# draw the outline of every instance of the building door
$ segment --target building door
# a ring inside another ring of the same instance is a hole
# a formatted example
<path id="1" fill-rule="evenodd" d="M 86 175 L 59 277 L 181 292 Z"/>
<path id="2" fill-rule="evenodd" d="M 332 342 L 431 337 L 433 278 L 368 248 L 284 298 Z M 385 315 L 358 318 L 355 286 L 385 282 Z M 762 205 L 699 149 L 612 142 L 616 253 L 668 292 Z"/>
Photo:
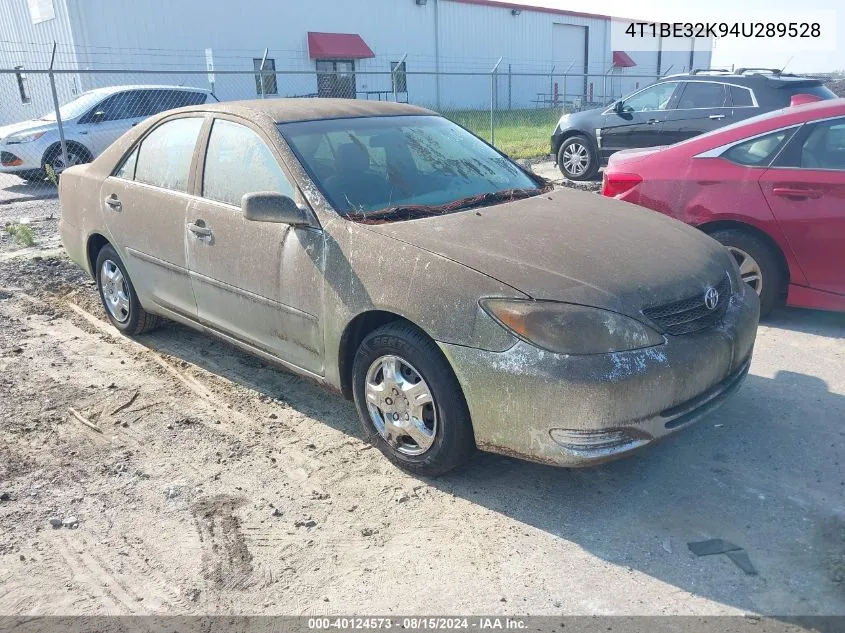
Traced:
<path id="1" fill-rule="evenodd" d="M 564 24 L 554 24 L 552 36 L 553 63 L 555 68 L 555 81 L 559 83 L 557 91 L 559 101 L 563 102 L 579 100 L 583 102 L 587 101 L 587 80 L 585 76 L 587 71 L 587 27 Z M 563 78 L 565 72 L 567 76 Z"/>
<path id="2" fill-rule="evenodd" d="M 347 98 L 352 99 L 356 98 L 356 91 L 355 68 L 354 60 L 318 60 L 316 64 L 318 88 L 318 96 L 328 98 Z"/>

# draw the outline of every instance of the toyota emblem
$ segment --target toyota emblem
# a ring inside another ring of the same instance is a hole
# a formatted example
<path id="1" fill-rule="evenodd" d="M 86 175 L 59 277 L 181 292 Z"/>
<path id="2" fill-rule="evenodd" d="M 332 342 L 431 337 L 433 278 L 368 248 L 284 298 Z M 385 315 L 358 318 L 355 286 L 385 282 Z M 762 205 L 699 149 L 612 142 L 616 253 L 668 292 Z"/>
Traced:
<path id="1" fill-rule="evenodd" d="M 718 305 L 720 296 L 716 289 L 711 287 L 705 292 L 704 299 L 705 306 L 711 311 L 715 309 Z"/>

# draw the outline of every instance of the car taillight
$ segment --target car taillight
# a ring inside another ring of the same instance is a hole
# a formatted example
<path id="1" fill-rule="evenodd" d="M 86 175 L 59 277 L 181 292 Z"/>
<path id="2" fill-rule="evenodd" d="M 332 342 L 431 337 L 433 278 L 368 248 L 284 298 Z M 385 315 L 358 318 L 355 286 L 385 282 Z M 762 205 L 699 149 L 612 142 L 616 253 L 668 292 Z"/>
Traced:
<path id="1" fill-rule="evenodd" d="M 616 197 L 625 193 L 637 185 L 642 182 L 642 177 L 636 174 L 624 173 L 613 173 L 609 174 L 605 172 L 603 179 L 602 195 L 610 197 Z"/>

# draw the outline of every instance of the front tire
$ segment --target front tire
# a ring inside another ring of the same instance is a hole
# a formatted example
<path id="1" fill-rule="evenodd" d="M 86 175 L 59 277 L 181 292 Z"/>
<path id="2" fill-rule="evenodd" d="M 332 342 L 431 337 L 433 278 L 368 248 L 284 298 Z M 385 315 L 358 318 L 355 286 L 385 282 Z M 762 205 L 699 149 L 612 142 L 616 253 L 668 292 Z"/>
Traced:
<path id="1" fill-rule="evenodd" d="M 760 314 L 761 318 L 769 314 L 780 298 L 784 281 L 783 272 L 776 254 L 769 245 L 753 235 L 739 229 L 730 229 L 715 232 L 710 235 L 725 246 L 737 262 L 742 279 L 758 294 L 760 301 Z"/>
<path id="2" fill-rule="evenodd" d="M 352 373 L 354 399 L 366 440 L 377 446 L 386 457 L 399 467 L 418 475 L 437 476 L 465 463 L 476 451 L 469 412 L 462 392 L 452 369 L 435 343 L 417 328 L 408 323 L 394 322 L 377 329 L 364 338 L 355 355 Z"/>
<path id="3" fill-rule="evenodd" d="M 128 335 L 138 335 L 157 327 L 164 321 L 161 317 L 147 313 L 142 307 L 130 279 L 120 258 L 115 250 L 110 244 L 106 244 L 98 253 L 95 268 L 95 277 L 99 294 L 107 316 L 112 325 L 121 332 Z"/>
<path id="4" fill-rule="evenodd" d="M 66 168 L 75 165 L 88 163 L 92 161 L 93 157 L 90 151 L 83 146 L 73 142 L 66 143 L 67 157 L 67 165 L 65 163 L 60 145 L 55 145 L 46 151 L 42 159 L 42 171 L 46 174 L 45 166 L 49 164 L 57 175 L 61 174 Z"/>
<path id="5" fill-rule="evenodd" d="M 566 138 L 562 143 L 558 151 L 557 160 L 558 166 L 561 172 L 568 180 L 581 181 L 593 179 L 599 168 L 599 157 L 590 140 L 583 136 L 578 135 Z"/>

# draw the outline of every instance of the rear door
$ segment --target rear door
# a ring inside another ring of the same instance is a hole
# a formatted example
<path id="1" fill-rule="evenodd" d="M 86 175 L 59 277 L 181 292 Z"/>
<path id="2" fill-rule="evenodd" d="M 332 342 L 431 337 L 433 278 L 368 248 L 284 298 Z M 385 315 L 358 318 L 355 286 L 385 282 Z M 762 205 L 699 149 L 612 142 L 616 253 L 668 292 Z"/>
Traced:
<path id="1" fill-rule="evenodd" d="M 668 144 L 676 143 L 726 125 L 731 121 L 732 111 L 729 102 L 729 92 L 724 83 L 707 81 L 688 81 L 682 83 L 674 108 L 668 111 L 661 135 L 663 143 Z"/>
<path id="2" fill-rule="evenodd" d="M 663 144 L 661 133 L 670 108 L 674 105 L 674 96 L 680 82 L 662 82 L 648 87 L 622 101 L 619 109 L 611 109 L 605 113 L 603 126 L 597 135 L 600 139 L 600 147 L 603 154 L 630 148 L 648 147 Z"/>
<path id="3" fill-rule="evenodd" d="M 200 321 L 217 331 L 318 375 L 323 373 L 323 348 L 319 317 L 322 304 L 322 231 L 310 228 L 295 228 L 285 224 L 251 221 L 244 218 L 240 205 L 243 194 L 259 191 L 273 191 L 292 197 L 303 207 L 307 204 L 283 166 L 279 152 L 274 150 L 272 141 L 257 128 L 237 117 L 215 117 L 203 154 L 205 158 L 198 175 L 197 193 L 202 195 L 191 202 L 188 209 L 187 246 L 188 263 Z"/>
<path id="4" fill-rule="evenodd" d="M 149 132 L 102 185 L 100 198 L 109 231 L 142 301 L 151 301 L 179 315 L 195 319 L 196 309 L 187 267 L 185 248 L 185 233 L 186 215 L 193 181 L 195 148 L 205 117 L 184 115 L 164 121 Z"/>
<path id="5" fill-rule="evenodd" d="M 811 287 L 820 290 L 845 295 L 845 117 L 808 124 L 798 132 L 773 165 L 760 179 L 761 188 Z"/>

